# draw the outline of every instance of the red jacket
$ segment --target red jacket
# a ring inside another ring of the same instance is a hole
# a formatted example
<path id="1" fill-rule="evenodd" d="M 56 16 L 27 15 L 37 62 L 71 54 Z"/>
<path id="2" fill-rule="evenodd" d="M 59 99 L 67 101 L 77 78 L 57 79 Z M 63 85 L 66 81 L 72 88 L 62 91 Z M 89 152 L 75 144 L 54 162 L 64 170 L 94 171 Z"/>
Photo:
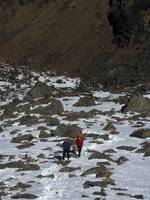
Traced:
<path id="1" fill-rule="evenodd" d="M 82 136 L 77 136 L 76 141 L 76 145 L 78 146 L 82 146 L 84 141 L 84 137 L 81 135 Z"/>

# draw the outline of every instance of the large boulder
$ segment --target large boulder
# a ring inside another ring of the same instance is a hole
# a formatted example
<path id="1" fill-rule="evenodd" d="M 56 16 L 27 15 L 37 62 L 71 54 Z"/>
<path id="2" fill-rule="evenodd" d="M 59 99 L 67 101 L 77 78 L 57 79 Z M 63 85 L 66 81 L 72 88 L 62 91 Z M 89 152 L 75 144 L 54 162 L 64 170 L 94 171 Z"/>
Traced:
<path id="1" fill-rule="evenodd" d="M 93 118 L 98 112 L 99 114 L 99 111 L 95 109 L 90 110 L 92 111 L 87 112 L 83 111 L 77 112 L 70 112 L 66 114 L 66 120 L 73 121 L 75 121 L 79 119 L 80 118 L 87 118 L 85 119 Z"/>
<path id="2" fill-rule="evenodd" d="M 113 161 L 113 159 L 108 155 L 103 152 L 103 153 L 96 151 L 94 151 L 90 156 L 88 159 L 90 160 L 93 159 L 105 159 L 109 161 Z"/>
<path id="3" fill-rule="evenodd" d="M 39 122 L 39 118 L 35 116 L 26 115 L 17 120 L 20 122 L 20 125 L 24 125 L 31 126 L 37 124 Z"/>
<path id="4" fill-rule="evenodd" d="M 7 104 L 3 107 L 4 111 L 3 116 L 6 117 L 12 117 L 14 112 L 17 111 L 17 105 L 21 102 L 19 100 L 15 98 L 16 99 L 12 99 L 14 100 L 8 104 Z"/>
<path id="5" fill-rule="evenodd" d="M 33 171 L 40 170 L 40 169 L 39 165 L 35 164 L 27 163 L 22 162 L 24 161 L 18 160 L 20 161 L 16 161 L 3 164 L 0 164 L 0 169 L 11 168 L 19 168 L 19 170 L 28 171 Z"/>
<path id="6" fill-rule="evenodd" d="M 57 135 L 63 137 L 68 137 L 75 138 L 76 137 L 79 130 L 80 130 L 82 129 L 77 126 L 78 125 L 72 124 L 74 125 L 68 124 L 70 125 L 61 124 L 61 126 L 60 124 L 54 132 L 53 130 L 54 135 Z"/>
<path id="7" fill-rule="evenodd" d="M 31 113 L 34 113 L 44 115 L 52 115 L 56 114 L 61 115 L 64 110 L 63 106 L 60 100 L 52 99 L 51 98 L 51 102 L 48 103 L 51 103 L 46 106 L 39 105 L 39 106 L 32 110 L 31 109 Z"/>
<path id="8" fill-rule="evenodd" d="M 40 130 L 39 138 L 47 138 L 51 136 L 50 134 L 42 130 L 41 132 Z"/>
<path id="9" fill-rule="evenodd" d="M 116 161 L 117 165 L 121 165 L 128 161 L 128 158 L 124 157 L 125 156 L 120 156 Z"/>
<path id="10" fill-rule="evenodd" d="M 47 126 L 58 126 L 60 123 L 60 121 L 56 118 L 48 116 L 44 118 L 44 122 L 47 123 Z"/>
<path id="11" fill-rule="evenodd" d="M 139 148 L 137 151 L 136 149 L 136 153 L 144 153 L 144 155 L 142 156 L 146 157 L 150 156 L 150 142 L 147 141 L 141 144 L 142 146 L 142 148 Z"/>
<path id="12" fill-rule="evenodd" d="M 28 141 L 30 141 L 34 139 L 35 138 L 31 135 L 33 134 L 26 134 L 24 135 L 20 134 L 16 135 L 18 136 L 13 137 L 11 142 L 16 143 L 20 143 L 25 140 Z"/>
<path id="13" fill-rule="evenodd" d="M 140 129 L 138 130 L 133 132 L 130 136 L 133 137 L 142 138 L 146 138 L 150 137 L 150 129 Z"/>
<path id="14" fill-rule="evenodd" d="M 28 103 L 27 104 L 19 105 L 17 108 L 17 112 L 21 113 L 22 112 L 29 113 L 31 105 Z"/>
<path id="15" fill-rule="evenodd" d="M 127 112 L 125 111 L 141 112 L 150 112 L 150 99 L 148 98 L 143 97 L 141 94 L 137 93 L 134 94 L 129 98 L 128 103 L 123 106 L 122 109 L 123 113 L 124 111 Z"/>
<path id="16" fill-rule="evenodd" d="M 95 174 L 97 178 L 98 177 L 104 177 L 109 174 L 111 174 L 111 172 L 109 172 L 107 168 L 103 165 L 99 165 L 101 166 L 91 168 L 82 173 L 81 176 L 86 176 L 91 174 Z"/>
<path id="17" fill-rule="evenodd" d="M 78 102 L 74 104 L 74 106 L 79 107 L 85 107 L 94 106 L 95 104 L 94 98 L 89 96 L 90 97 L 81 97 Z"/>
<path id="18" fill-rule="evenodd" d="M 106 131 L 115 132 L 116 130 L 116 129 L 112 122 L 110 122 L 102 129 Z"/>
<path id="19" fill-rule="evenodd" d="M 54 86 L 48 86 L 44 83 L 40 82 L 37 82 L 31 90 L 30 90 L 25 98 L 26 101 L 30 101 L 34 99 L 36 99 L 42 97 L 48 97 L 52 96 L 53 92 L 57 91 L 56 90 Z"/>

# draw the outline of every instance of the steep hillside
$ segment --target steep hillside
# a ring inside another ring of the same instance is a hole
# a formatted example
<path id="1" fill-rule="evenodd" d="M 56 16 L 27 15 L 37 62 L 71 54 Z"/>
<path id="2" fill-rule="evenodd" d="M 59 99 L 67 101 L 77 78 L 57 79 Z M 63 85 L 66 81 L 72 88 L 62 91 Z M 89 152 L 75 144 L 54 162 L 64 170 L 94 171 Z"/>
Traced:
<path id="1" fill-rule="evenodd" d="M 112 30 L 107 19 L 108 5 L 108 1 L 104 0 L 103 1 L 97 0 L 90 1 L 88 0 L 55 0 L 57 1 L 50 0 L 45 1 L 41 0 L 31 1 L 12 1 L 1 3 L 1 18 L 3 17 L 0 27 L 1 31 L 0 52 L 3 55 L 10 55 L 20 61 L 24 60 L 28 61 L 35 60 L 43 67 L 48 65 L 55 68 L 58 72 L 73 71 L 90 63 L 93 56 L 99 52 L 107 51 L 108 52 L 112 51 L 112 46 L 111 42 L 112 38 Z"/>
<path id="2" fill-rule="evenodd" d="M 150 71 L 150 4 L 149 0 L 119 0 L 31 0 L 0 0 L 0 57 L 7 57 L 12 62 L 18 65 L 27 64 L 37 69 L 54 70 L 59 73 L 69 72 L 71 74 L 81 75 L 83 78 L 91 80 L 91 77 L 96 77 L 96 81 L 107 87 L 120 85 L 127 86 L 133 86 L 144 82 L 149 83 Z"/>

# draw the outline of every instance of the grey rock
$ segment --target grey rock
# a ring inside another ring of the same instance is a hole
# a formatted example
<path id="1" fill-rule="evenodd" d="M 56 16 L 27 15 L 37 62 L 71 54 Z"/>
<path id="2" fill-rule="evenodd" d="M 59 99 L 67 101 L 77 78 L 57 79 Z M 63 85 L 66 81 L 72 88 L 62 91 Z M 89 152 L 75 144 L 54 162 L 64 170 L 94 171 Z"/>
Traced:
<path id="1" fill-rule="evenodd" d="M 20 182 L 18 182 L 15 186 L 10 189 L 12 190 L 16 190 L 20 188 L 23 189 L 27 188 L 31 188 L 32 186 L 29 184 L 24 183 Z"/>
<path id="2" fill-rule="evenodd" d="M 20 145 L 16 146 L 17 149 L 22 149 L 29 148 L 34 145 L 32 142 L 24 142 Z"/>
<path id="3" fill-rule="evenodd" d="M 49 174 L 51 175 L 44 175 L 46 176 L 42 175 L 38 175 L 37 178 L 52 178 L 53 179 L 55 177 L 54 174 Z"/>
<path id="4" fill-rule="evenodd" d="M 150 129 L 140 129 L 135 131 L 129 136 L 132 137 L 143 138 L 144 139 L 150 137 Z"/>
<path id="5" fill-rule="evenodd" d="M 5 117 L 13 117 L 13 111 L 14 113 L 17 109 L 17 105 L 21 102 L 17 99 L 14 99 L 13 101 L 8 104 L 5 105 L 4 108 L 5 109 L 3 115 Z"/>
<path id="6" fill-rule="evenodd" d="M 56 91 L 55 87 L 53 86 L 48 86 L 44 83 L 40 82 L 37 82 L 34 86 L 28 93 L 24 100 L 26 101 L 30 101 L 34 99 L 36 99 L 42 97 L 47 97 L 45 98 L 52 96 L 54 91 Z"/>
<path id="7" fill-rule="evenodd" d="M 125 146 L 121 146 L 117 147 L 117 149 L 129 151 L 132 151 L 136 149 L 138 147 Z"/>
<path id="8" fill-rule="evenodd" d="M 99 181 L 86 181 L 83 185 L 84 188 L 86 188 L 98 186 L 100 187 L 101 186 L 101 182 Z"/>
<path id="9" fill-rule="evenodd" d="M 42 153 L 38 155 L 37 158 L 45 158 L 45 155 Z"/>
<path id="10" fill-rule="evenodd" d="M 131 195 L 131 198 L 140 199 L 144 199 L 144 196 L 142 195 Z"/>
<path id="11" fill-rule="evenodd" d="M 57 135 L 63 137 L 68 137 L 75 138 L 77 136 L 78 130 L 82 129 L 80 128 L 76 125 L 75 124 L 71 125 L 72 124 L 67 125 L 63 124 L 61 124 L 57 127 L 56 131 L 53 131 L 51 132 L 55 134 L 53 135 Z"/>
<path id="12" fill-rule="evenodd" d="M 148 98 L 144 98 L 141 94 L 137 93 L 136 93 L 132 95 L 129 100 L 128 103 L 123 106 L 122 109 L 123 113 L 125 110 L 125 112 L 129 111 L 138 112 L 150 112 L 150 99 Z"/>
<path id="13" fill-rule="evenodd" d="M 41 132 L 40 130 L 39 138 L 47 138 L 51 136 L 50 134 L 42 130 Z"/>
<path id="14" fill-rule="evenodd" d="M 39 196 L 37 196 L 33 194 L 26 193 L 20 194 L 22 193 L 18 193 L 10 197 L 13 199 L 35 199 Z"/>
<path id="15" fill-rule="evenodd" d="M 42 131 L 47 130 L 48 130 L 48 128 L 43 126 L 40 126 L 36 129 L 39 130 L 44 130 Z"/>
<path id="16" fill-rule="evenodd" d="M 144 157 L 146 157 L 150 156 L 150 142 L 146 141 L 148 142 L 145 142 L 141 144 L 142 146 L 142 148 L 136 150 L 136 153 L 144 153 Z"/>
<path id="17" fill-rule="evenodd" d="M 58 126 L 60 123 L 58 119 L 53 117 L 46 117 L 44 122 L 47 123 L 47 126 Z"/>
<path id="18" fill-rule="evenodd" d="M 30 141 L 34 139 L 35 138 L 31 135 L 33 134 L 26 134 L 24 135 L 21 134 L 17 135 L 17 136 L 12 138 L 11 142 L 14 143 L 20 143 L 25 140 Z"/>
<path id="19" fill-rule="evenodd" d="M 33 171 L 38 170 L 41 168 L 36 164 L 24 163 L 24 162 L 20 160 L 18 161 L 11 162 L 4 164 L 0 164 L 0 169 L 11 168 L 19 168 L 19 170 L 28 171 Z"/>
<path id="20" fill-rule="evenodd" d="M 63 111 L 64 111 L 63 106 L 61 102 L 61 101 L 55 99 L 51 99 L 51 100 L 50 104 L 45 107 L 39 105 L 38 107 L 32 110 L 31 109 L 31 113 L 34 113 L 44 115 L 52 115 L 56 114 L 61 115 Z"/>
<path id="21" fill-rule="evenodd" d="M 78 102 L 73 105 L 73 106 L 80 107 L 85 107 L 94 106 L 95 105 L 95 101 L 93 97 L 81 97 Z"/>
<path id="22" fill-rule="evenodd" d="M 29 113 L 31 105 L 28 103 L 27 104 L 21 105 L 18 106 L 16 111 L 20 113 L 21 112 Z"/>
<path id="23" fill-rule="evenodd" d="M 18 122 L 20 122 L 20 125 L 24 125 L 31 126 L 37 124 L 39 122 L 39 118 L 35 116 L 26 115 L 24 116 L 19 119 L 18 118 Z"/>
<path id="24" fill-rule="evenodd" d="M 121 156 L 117 159 L 116 163 L 117 161 L 117 165 L 121 165 L 128 161 L 128 159 L 126 157 L 122 156 Z"/>
<path id="25" fill-rule="evenodd" d="M 70 112 L 66 115 L 66 119 L 70 121 L 74 121 L 80 118 L 85 118 L 86 119 L 94 117 L 99 111 L 95 109 L 92 110 L 88 112 L 83 111 L 79 112 L 74 112 L 70 113 Z"/>
<path id="26" fill-rule="evenodd" d="M 60 169 L 59 172 L 67 172 L 68 173 L 73 172 L 77 170 L 80 170 L 82 168 L 78 167 L 64 167 Z"/>
<path id="27" fill-rule="evenodd" d="M 102 180 L 101 184 L 101 188 L 105 188 L 109 185 L 115 185 L 114 181 L 111 177 L 110 174 L 107 174 L 105 178 Z"/>
<path id="28" fill-rule="evenodd" d="M 95 174 L 96 178 L 100 177 L 104 177 L 109 174 L 111 174 L 108 170 L 104 165 L 100 165 L 99 167 L 94 167 L 87 170 L 80 175 L 82 176 L 86 176 L 90 174 Z"/>
<path id="29" fill-rule="evenodd" d="M 110 122 L 102 129 L 106 131 L 114 132 L 116 129 L 112 122 Z"/>
<path id="30" fill-rule="evenodd" d="M 99 151 L 94 151 L 90 156 L 88 159 L 105 159 L 109 161 L 113 161 L 112 157 L 111 159 L 110 156 L 104 153 L 98 152 Z"/>
<path id="31" fill-rule="evenodd" d="M 11 130 L 10 135 L 14 135 L 20 131 L 21 130 L 17 129 L 12 131 Z"/>

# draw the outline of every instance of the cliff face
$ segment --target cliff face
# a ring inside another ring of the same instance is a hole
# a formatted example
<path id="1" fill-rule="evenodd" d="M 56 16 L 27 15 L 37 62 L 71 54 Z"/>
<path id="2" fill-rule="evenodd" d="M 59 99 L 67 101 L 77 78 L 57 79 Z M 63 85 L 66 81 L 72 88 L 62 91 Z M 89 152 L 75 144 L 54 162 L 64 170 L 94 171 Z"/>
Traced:
<path id="1" fill-rule="evenodd" d="M 114 87 L 121 85 L 124 86 L 136 86 L 142 83 L 150 83 L 150 21 L 150 0 L 109 0 L 109 6 L 108 19 L 112 28 L 113 38 L 112 43 L 115 44 L 116 50 L 112 55 L 105 55 L 100 54 L 94 57 L 90 65 L 92 69 L 88 66 L 86 68 L 87 73 L 86 78 L 90 71 L 90 76 L 96 76 L 98 81 L 107 87 L 115 86 Z"/>
<path id="2" fill-rule="evenodd" d="M 0 57 L 9 57 L 9 60 L 14 61 L 19 65 L 25 63 L 35 68 L 42 68 L 54 70 L 61 73 L 65 71 L 74 74 L 79 74 L 83 77 L 90 79 L 94 77 L 103 84 L 108 86 L 121 84 L 126 85 L 134 85 L 139 79 L 139 83 L 143 81 L 148 81 L 150 76 L 149 56 L 150 36 L 150 4 L 149 0 L 117 0 L 30 0 L 0 0 Z"/>

